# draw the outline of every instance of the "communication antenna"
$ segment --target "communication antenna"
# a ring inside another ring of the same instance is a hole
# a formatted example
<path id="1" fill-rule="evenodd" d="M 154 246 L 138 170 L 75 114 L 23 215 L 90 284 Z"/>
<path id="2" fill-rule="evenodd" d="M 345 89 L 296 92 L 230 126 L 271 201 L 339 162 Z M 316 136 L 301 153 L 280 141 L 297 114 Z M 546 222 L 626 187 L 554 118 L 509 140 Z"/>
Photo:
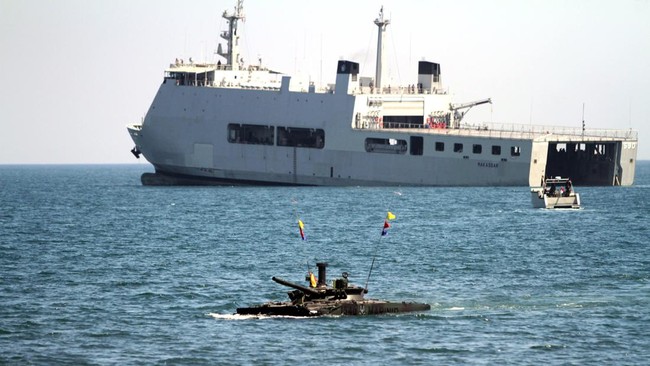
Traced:
<path id="1" fill-rule="evenodd" d="M 629 128 L 632 129 L 632 120 L 631 116 L 632 112 L 632 100 L 630 97 L 629 106 Z"/>
<path id="2" fill-rule="evenodd" d="M 582 116 L 582 136 L 584 139 L 585 129 L 585 123 L 584 114 L 585 108 L 585 104 L 583 101 Z"/>
<path id="3" fill-rule="evenodd" d="M 319 86 L 320 88 L 323 84 L 322 72 L 323 68 L 323 35 L 321 32 L 320 43 L 320 60 L 319 79 Z"/>
<path id="4" fill-rule="evenodd" d="M 389 19 L 384 18 L 384 11 L 382 5 L 379 15 L 377 19 L 375 19 L 374 23 L 378 28 L 378 34 L 377 55 L 376 64 L 375 83 L 375 87 L 380 91 L 382 87 L 383 66 L 384 60 L 384 52 L 383 41 L 385 34 L 386 28 L 391 23 Z"/>

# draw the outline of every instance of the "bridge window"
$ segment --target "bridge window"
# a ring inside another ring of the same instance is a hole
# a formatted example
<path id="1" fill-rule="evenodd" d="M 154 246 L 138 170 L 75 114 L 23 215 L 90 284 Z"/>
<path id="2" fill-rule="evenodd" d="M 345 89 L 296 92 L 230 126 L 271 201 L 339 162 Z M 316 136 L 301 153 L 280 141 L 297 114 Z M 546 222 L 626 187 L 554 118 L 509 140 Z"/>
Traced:
<path id="1" fill-rule="evenodd" d="M 521 154 L 521 148 L 518 146 L 512 146 L 511 149 L 511 156 L 520 156 Z"/>
<path id="2" fill-rule="evenodd" d="M 407 142 L 404 140 L 393 139 L 373 138 L 367 138 L 365 141 L 365 150 L 368 152 L 378 153 L 401 154 L 405 154 L 407 150 Z"/>
<path id="3" fill-rule="evenodd" d="M 492 148 L 492 155 L 501 155 L 501 146 L 497 145 L 493 145 Z"/>
<path id="4" fill-rule="evenodd" d="M 440 152 L 444 151 L 444 142 L 436 142 L 435 145 L 435 151 L 442 151 Z"/>
<path id="5" fill-rule="evenodd" d="M 273 145 L 274 137 L 274 130 L 273 126 L 254 125 L 246 124 L 228 124 L 228 142 L 233 143 L 267 145 Z"/>
<path id="6" fill-rule="evenodd" d="M 463 149 L 463 144 L 461 143 L 454 143 L 454 152 L 461 153 L 462 153 Z"/>
<path id="7" fill-rule="evenodd" d="M 473 153 L 476 154 L 481 154 L 482 152 L 482 145 L 478 144 L 473 144 Z"/>
<path id="8" fill-rule="evenodd" d="M 322 149 L 324 146 L 324 140 L 325 138 L 323 129 L 298 128 L 290 127 L 277 127 L 277 145 L 280 146 L 296 147 L 315 148 Z"/>

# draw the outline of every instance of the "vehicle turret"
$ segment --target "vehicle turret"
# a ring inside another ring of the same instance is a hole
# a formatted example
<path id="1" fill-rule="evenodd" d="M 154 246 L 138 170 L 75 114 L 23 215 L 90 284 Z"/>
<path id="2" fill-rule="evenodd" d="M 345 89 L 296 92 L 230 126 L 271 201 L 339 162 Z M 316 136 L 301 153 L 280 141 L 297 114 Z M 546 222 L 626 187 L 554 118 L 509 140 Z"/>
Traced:
<path id="1" fill-rule="evenodd" d="M 288 296 L 293 301 L 300 301 L 320 299 L 347 299 L 362 300 L 365 289 L 358 287 L 349 285 L 348 279 L 349 273 L 343 272 L 342 277 L 332 281 L 332 287 L 327 287 L 327 263 L 321 262 L 316 264 L 318 268 L 318 279 L 315 287 L 308 287 L 288 281 L 278 277 L 271 277 L 275 282 L 294 289 L 296 291 L 289 291 Z M 306 276 L 306 280 L 311 282 L 311 272 Z"/>

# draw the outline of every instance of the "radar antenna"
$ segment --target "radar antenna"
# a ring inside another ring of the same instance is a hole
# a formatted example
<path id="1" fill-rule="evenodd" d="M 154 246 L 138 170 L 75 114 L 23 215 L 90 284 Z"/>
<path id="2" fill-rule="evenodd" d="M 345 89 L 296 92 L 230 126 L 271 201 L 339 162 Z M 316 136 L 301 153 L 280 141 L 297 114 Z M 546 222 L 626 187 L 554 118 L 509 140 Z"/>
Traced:
<path id="1" fill-rule="evenodd" d="M 225 53 L 222 49 L 220 43 L 216 54 L 218 54 L 226 59 L 226 64 L 230 66 L 232 70 L 239 70 L 240 68 L 238 22 L 240 20 L 245 21 L 245 16 L 243 10 L 243 0 L 238 0 L 233 13 L 231 15 L 227 10 L 223 12 L 222 17 L 228 21 L 230 30 L 221 32 L 220 36 L 227 41 L 228 50 Z"/>

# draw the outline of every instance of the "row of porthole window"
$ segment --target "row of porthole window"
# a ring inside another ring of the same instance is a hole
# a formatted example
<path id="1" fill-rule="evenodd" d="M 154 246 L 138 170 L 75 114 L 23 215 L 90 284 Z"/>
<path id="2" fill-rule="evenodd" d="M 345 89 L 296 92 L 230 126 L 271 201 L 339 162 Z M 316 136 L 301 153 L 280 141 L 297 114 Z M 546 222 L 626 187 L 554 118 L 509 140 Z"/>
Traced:
<path id="1" fill-rule="evenodd" d="M 483 154 L 483 149 L 481 144 L 472 144 L 472 154 Z M 511 146 L 510 151 L 510 156 L 520 156 L 521 152 L 521 148 L 518 146 Z M 497 156 L 501 155 L 501 145 L 491 145 L 491 154 Z M 464 148 L 464 144 L 460 143 L 454 143 L 453 151 L 457 153 L 462 153 Z M 441 152 L 445 150 L 445 144 L 442 142 L 436 142 L 435 146 L 435 150 Z"/>
<path id="2" fill-rule="evenodd" d="M 384 138 L 366 138 L 365 143 L 365 151 L 375 153 L 386 153 L 405 154 L 408 150 L 407 140 Z M 411 136 L 410 155 L 423 155 L 423 137 Z M 498 145 L 491 145 L 491 154 L 495 156 L 502 156 L 502 146 Z M 510 155 L 514 157 L 522 155 L 520 146 L 510 146 Z M 453 143 L 453 153 L 463 153 L 464 147 L 464 143 Z M 483 154 L 483 146 L 480 144 L 472 144 L 472 154 Z M 445 142 L 435 142 L 435 151 L 440 152 L 445 152 Z"/>

